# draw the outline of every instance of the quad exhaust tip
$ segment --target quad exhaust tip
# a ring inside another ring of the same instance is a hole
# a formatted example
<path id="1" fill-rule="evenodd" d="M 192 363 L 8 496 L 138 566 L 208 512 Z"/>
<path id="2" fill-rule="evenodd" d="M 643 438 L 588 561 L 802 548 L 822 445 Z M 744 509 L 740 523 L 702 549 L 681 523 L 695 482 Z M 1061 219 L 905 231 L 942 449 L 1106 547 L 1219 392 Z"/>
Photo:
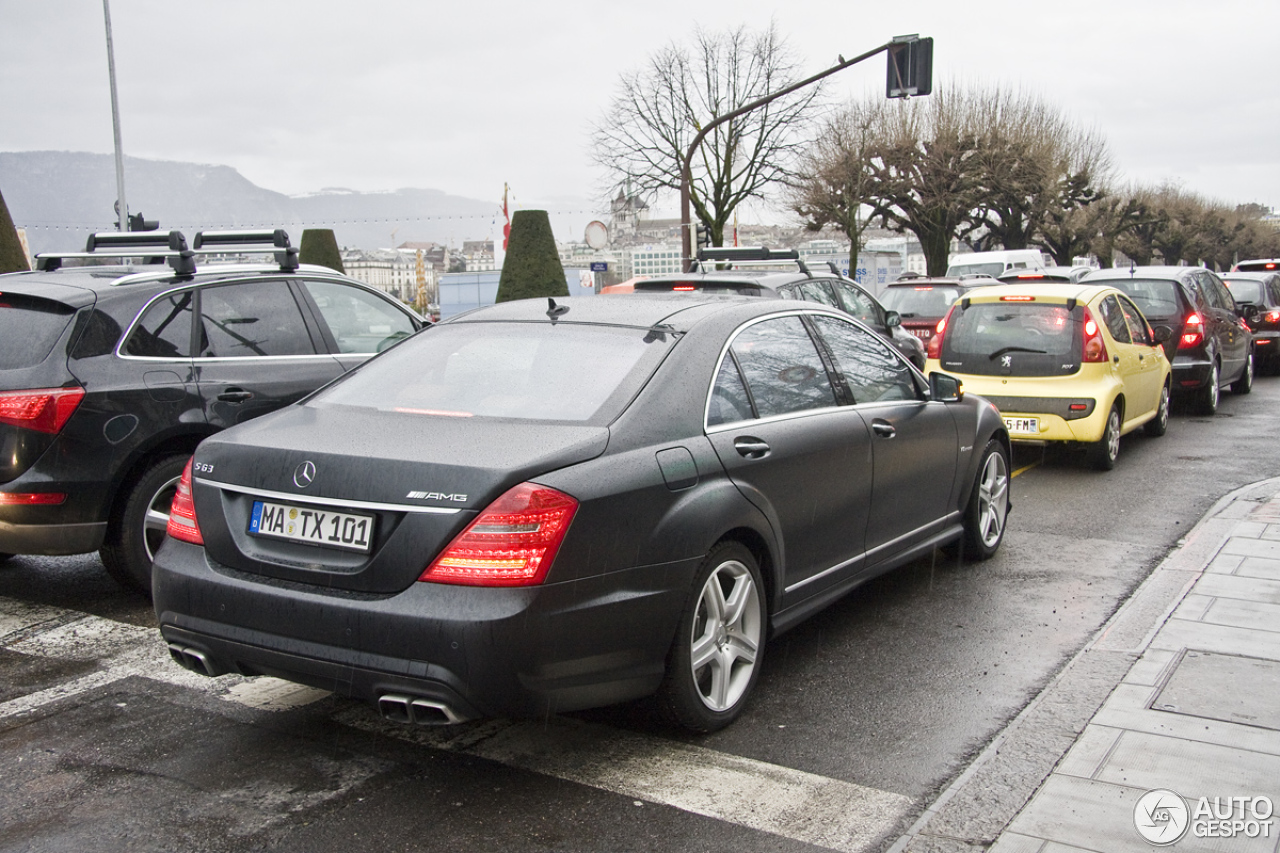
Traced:
<path id="1" fill-rule="evenodd" d="M 435 700 L 401 694 L 384 694 L 378 698 L 378 708 L 383 718 L 393 722 L 426 726 L 450 725 L 465 722 L 467 718 L 460 715 L 447 705 Z"/>
<path id="2" fill-rule="evenodd" d="M 216 677 L 224 673 L 204 652 L 193 648 L 180 646 L 175 644 L 169 644 L 168 649 L 173 660 L 186 669 L 190 670 L 209 677 Z"/>

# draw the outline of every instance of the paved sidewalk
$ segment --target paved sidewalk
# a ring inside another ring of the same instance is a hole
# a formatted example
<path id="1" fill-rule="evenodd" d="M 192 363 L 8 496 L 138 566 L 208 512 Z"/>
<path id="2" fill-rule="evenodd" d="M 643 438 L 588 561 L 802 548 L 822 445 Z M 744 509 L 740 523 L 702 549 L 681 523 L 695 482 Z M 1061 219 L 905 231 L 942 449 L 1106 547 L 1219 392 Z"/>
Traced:
<path id="1" fill-rule="evenodd" d="M 992 853 L 1046 853 L 1150 851 L 1166 844 L 1173 851 L 1280 851 L 1280 786 L 1280 478 L 1244 487 L 1219 501 L 1054 682 L 1019 716 L 892 850 L 928 853 L 988 850 Z M 999 795 L 1019 786 L 1034 792 L 1012 816 Z"/>

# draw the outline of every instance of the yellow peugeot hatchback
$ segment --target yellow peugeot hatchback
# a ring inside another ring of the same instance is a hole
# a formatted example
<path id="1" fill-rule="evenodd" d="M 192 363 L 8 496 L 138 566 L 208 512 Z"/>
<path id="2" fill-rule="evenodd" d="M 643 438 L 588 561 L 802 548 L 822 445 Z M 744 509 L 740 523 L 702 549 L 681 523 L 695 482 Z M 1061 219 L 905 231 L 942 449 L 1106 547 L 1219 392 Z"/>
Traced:
<path id="1" fill-rule="evenodd" d="M 1116 288 L 1100 285 L 1043 283 L 974 288 L 952 306 L 929 344 L 926 372 L 939 371 L 959 377 L 966 389 L 989 399 L 1001 412 L 1012 440 L 1027 442 L 1068 442 L 1085 446 L 1091 465 L 1104 471 L 1115 467 L 1121 436 L 1142 427 L 1151 436 L 1164 435 L 1169 419 L 1171 368 L 1161 345 L 1173 332 L 1163 325 L 1152 329 L 1132 300 Z"/>

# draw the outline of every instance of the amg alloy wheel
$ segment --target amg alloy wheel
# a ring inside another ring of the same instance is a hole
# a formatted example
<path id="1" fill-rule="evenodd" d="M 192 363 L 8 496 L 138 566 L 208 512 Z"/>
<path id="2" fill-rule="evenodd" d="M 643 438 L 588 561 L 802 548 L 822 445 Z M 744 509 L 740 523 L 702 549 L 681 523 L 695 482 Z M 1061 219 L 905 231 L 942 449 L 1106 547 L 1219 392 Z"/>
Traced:
<path id="1" fill-rule="evenodd" d="M 994 555 L 1002 541 L 1010 505 L 1009 482 L 1009 463 L 1004 446 L 994 438 L 988 444 L 983 454 L 964 519 L 964 555 L 973 560 L 984 560 Z"/>
<path id="2" fill-rule="evenodd" d="M 696 577 L 694 591 L 683 616 L 668 662 L 667 673 L 658 697 L 663 711 L 668 720 L 694 732 L 711 732 L 730 724 L 741 712 L 758 676 L 763 655 L 766 627 L 765 597 L 759 569 L 751 552 L 738 542 L 723 542 L 710 551 Z"/>

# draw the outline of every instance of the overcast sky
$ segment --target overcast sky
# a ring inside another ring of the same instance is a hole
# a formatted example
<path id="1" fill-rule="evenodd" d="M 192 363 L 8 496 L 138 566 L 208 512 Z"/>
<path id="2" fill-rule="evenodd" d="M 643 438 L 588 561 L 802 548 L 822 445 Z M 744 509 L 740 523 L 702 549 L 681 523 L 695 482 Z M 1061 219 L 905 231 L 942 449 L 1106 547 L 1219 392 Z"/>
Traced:
<path id="1" fill-rule="evenodd" d="M 651 53 L 701 27 L 712 30 L 740 24 L 759 30 L 773 20 L 809 74 L 908 32 L 935 37 L 935 88 L 950 83 L 1013 86 L 1039 95 L 1076 121 L 1102 131 L 1121 178 L 1152 183 L 1172 180 L 1193 191 L 1234 204 L 1250 201 L 1280 208 L 1280 84 L 1275 47 L 1280 21 L 1278 0 L 1074 0 L 1068 3 L 913 0 L 857 2 L 827 0 L 586 2 L 562 0 L 447 3 L 434 0 L 110 0 L 124 148 L 128 156 L 230 165 L 259 186 L 294 195 L 338 186 L 367 192 L 417 186 L 495 202 L 508 182 L 517 207 L 592 208 L 606 179 L 588 157 L 590 130 L 611 102 L 620 74 L 639 67 Z M 5 88 L 0 151 L 59 150 L 111 153 L 113 146 L 102 0 L 0 0 L 0 78 Z M 877 57 L 834 77 L 830 93 L 837 101 L 883 92 L 884 59 Z"/>

